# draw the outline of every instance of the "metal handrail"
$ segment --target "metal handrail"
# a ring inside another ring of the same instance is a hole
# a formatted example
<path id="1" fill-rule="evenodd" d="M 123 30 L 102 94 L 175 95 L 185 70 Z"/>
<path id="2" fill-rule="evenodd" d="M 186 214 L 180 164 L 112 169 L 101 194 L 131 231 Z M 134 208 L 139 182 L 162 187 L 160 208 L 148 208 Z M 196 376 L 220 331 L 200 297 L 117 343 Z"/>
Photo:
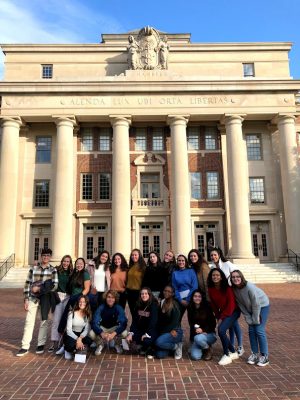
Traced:
<path id="1" fill-rule="evenodd" d="M 297 269 L 298 272 L 300 268 L 300 254 L 294 252 L 293 250 L 289 249 L 288 250 L 288 261 L 292 263 Z"/>
<path id="2" fill-rule="evenodd" d="M 2 280 L 4 276 L 8 273 L 9 269 L 14 266 L 15 262 L 15 253 L 13 253 L 3 261 L 2 262 L 0 265 L 0 280 Z"/>

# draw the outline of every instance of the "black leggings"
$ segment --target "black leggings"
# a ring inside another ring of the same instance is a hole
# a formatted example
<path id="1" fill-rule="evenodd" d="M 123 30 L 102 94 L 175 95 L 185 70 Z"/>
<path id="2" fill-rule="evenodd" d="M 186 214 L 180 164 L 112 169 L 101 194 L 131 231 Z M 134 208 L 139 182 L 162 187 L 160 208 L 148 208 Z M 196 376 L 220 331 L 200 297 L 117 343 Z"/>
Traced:
<path id="1" fill-rule="evenodd" d="M 64 333 L 63 340 L 65 350 L 71 353 L 73 353 L 76 349 L 76 339 L 75 339 L 71 337 Z M 87 346 L 88 346 L 92 343 L 92 339 L 87 336 L 82 339 L 82 343 Z M 76 334 L 78 338 L 80 336 L 81 332 L 74 332 L 75 336 Z"/>

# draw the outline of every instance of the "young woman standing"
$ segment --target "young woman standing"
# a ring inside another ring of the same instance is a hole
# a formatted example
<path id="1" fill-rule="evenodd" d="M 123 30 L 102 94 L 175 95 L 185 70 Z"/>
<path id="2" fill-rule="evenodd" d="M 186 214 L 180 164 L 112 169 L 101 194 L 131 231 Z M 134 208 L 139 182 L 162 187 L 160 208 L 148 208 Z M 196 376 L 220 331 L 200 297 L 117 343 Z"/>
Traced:
<path id="1" fill-rule="evenodd" d="M 205 294 L 207 300 L 209 300 L 208 293 L 207 279 L 210 269 L 210 268 L 207 262 L 197 249 L 191 249 L 188 255 L 188 259 L 189 265 L 193 268 L 196 273 L 198 281 L 198 286 L 201 291 L 201 292 Z"/>
<path id="2" fill-rule="evenodd" d="M 208 275 L 208 290 L 213 311 L 218 322 L 218 332 L 223 348 L 223 355 L 219 362 L 219 365 L 225 365 L 229 364 L 234 360 L 240 357 L 229 340 L 227 336 L 227 331 L 233 326 L 235 322 L 240 316 L 240 312 L 237 306 L 232 288 L 229 286 L 228 281 L 223 271 L 217 268 L 213 268 Z"/>
<path id="3" fill-rule="evenodd" d="M 142 286 L 143 279 L 146 268 L 146 264 L 144 259 L 139 249 L 133 249 L 130 254 L 129 267 L 126 287 L 127 299 L 131 314 L 133 316 L 134 309 L 139 296 L 140 291 Z"/>
<path id="4" fill-rule="evenodd" d="M 146 287 L 151 289 L 153 295 L 157 300 L 161 296 L 164 286 L 162 286 L 164 281 L 164 270 L 158 253 L 154 252 L 150 252 L 145 272 L 142 283 L 142 287 Z"/>
<path id="5" fill-rule="evenodd" d="M 110 289 L 116 291 L 119 296 L 119 304 L 124 310 L 126 305 L 126 288 L 128 269 L 128 265 L 123 254 L 119 253 L 115 253 L 112 258 L 112 262 L 110 268 Z"/>
<path id="6" fill-rule="evenodd" d="M 237 303 L 244 316 L 249 328 L 249 339 L 252 353 L 247 360 L 248 364 L 254 365 L 255 364 L 261 367 L 265 366 L 269 364 L 268 349 L 268 343 L 265 329 L 268 318 L 270 306 L 268 297 L 263 290 L 257 287 L 253 284 L 247 281 L 240 270 L 234 270 L 231 274 L 231 280 L 234 293 Z"/>

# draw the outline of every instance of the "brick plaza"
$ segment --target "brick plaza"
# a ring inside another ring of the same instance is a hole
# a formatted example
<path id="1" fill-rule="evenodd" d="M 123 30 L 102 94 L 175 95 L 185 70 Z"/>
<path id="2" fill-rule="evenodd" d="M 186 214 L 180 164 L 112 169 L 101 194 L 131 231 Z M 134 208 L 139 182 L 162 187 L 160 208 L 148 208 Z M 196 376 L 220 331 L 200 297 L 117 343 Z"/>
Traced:
<path id="1" fill-rule="evenodd" d="M 270 365 L 263 368 L 248 365 L 244 362 L 250 351 L 247 332 L 243 317 L 240 319 L 244 334 L 244 346 L 246 351 L 242 358 L 225 367 L 218 366 L 217 361 L 221 355 L 220 340 L 214 347 L 214 357 L 212 361 L 191 361 L 188 356 L 188 328 L 186 318 L 184 318 L 185 337 L 183 359 L 178 361 L 171 358 L 163 360 L 148 360 L 141 356 L 121 355 L 107 352 L 98 357 L 89 355 L 86 365 L 68 361 L 61 357 L 47 353 L 40 355 L 35 355 L 36 335 L 32 343 L 30 353 L 21 359 L 14 356 L 20 346 L 25 316 L 21 289 L 0 289 L 0 316 L 1 320 L 0 353 L 1 366 L 0 373 L 0 400 L 14 399 L 43 400 L 49 399 L 92 400 L 100 399 L 119 400 L 127 399 L 134 400 L 168 399 L 172 400 L 195 399 L 223 400 L 227 399 L 242 400 L 296 400 L 300 399 L 300 322 L 299 318 L 300 300 L 300 284 L 258 285 L 263 288 L 271 299 L 271 312 L 267 328 L 270 351 Z"/>

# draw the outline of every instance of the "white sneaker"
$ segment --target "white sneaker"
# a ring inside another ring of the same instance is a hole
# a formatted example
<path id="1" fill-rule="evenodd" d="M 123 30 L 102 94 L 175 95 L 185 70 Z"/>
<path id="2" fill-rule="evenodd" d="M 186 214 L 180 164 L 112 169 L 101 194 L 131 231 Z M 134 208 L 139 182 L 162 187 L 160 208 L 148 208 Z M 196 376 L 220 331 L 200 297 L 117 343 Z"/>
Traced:
<path id="1" fill-rule="evenodd" d="M 64 358 L 67 360 L 72 360 L 73 356 L 72 353 L 69 352 L 65 350 L 64 353 Z"/>
<path id="2" fill-rule="evenodd" d="M 239 358 L 238 352 L 232 352 L 234 353 L 229 352 L 229 358 L 230 356 L 231 360 L 235 360 Z"/>
<path id="3" fill-rule="evenodd" d="M 252 353 L 248 358 L 247 363 L 251 365 L 253 365 L 257 364 L 257 363 L 259 360 L 258 354 L 256 353 Z"/>
<path id="4" fill-rule="evenodd" d="M 261 355 L 259 358 L 259 360 L 257 364 L 257 366 L 262 367 L 267 366 L 265 365 L 269 365 L 269 362 L 268 355 Z"/>
<path id="5" fill-rule="evenodd" d="M 227 354 L 224 354 L 218 363 L 218 364 L 223 366 L 232 363 L 232 359 L 231 357 L 226 355 Z"/>
<path id="6" fill-rule="evenodd" d="M 64 349 L 64 345 L 62 345 L 56 352 L 55 354 L 58 355 L 63 355 L 65 351 Z"/>
<path id="7" fill-rule="evenodd" d="M 243 347 L 244 346 L 238 346 L 237 351 L 239 357 L 241 357 L 245 352 L 245 351 Z"/>
<path id="8" fill-rule="evenodd" d="M 175 350 L 174 357 L 177 361 L 178 360 L 182 358 L 182 348 L 183 344 L 182 342 L 175 344 Z"/>
<path id="9" fill-rule="evenodd" d="M 103 345 L 100 345 L 96 348 L 95 353 L 96 357 L 97 356 L 101 355 L 101 353 L 103 349 Z"/>

